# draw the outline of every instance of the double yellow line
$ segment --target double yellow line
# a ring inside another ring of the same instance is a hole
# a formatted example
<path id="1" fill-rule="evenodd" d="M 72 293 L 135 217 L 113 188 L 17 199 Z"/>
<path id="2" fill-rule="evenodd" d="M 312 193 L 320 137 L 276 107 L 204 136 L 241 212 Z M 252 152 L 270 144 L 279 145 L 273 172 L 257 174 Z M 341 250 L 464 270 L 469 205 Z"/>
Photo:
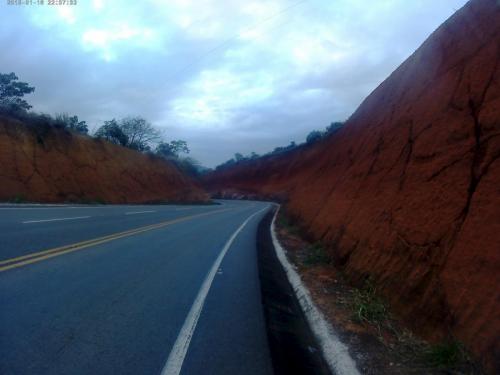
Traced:
<path id="1" fill-rule="evenodd" d="M 34 263 L 72 252 L 84 249 L 93 246 L 130 236 L 161 228 L 177 223 L 212 214 L 224 212 L 233 209 L 223 209 L 221 210 L 202 213 L 179 218 L 133 229 L 121 232 L 76 243 L 33 253 L 1 261 L 0 262 L 0 272 L 2 272 Z"/>

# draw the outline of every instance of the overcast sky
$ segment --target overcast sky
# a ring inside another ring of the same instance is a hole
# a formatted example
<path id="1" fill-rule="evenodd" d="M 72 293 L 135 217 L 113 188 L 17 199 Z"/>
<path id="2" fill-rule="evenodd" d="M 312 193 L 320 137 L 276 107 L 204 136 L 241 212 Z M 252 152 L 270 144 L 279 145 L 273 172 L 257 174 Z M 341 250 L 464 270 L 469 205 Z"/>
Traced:
<path id="1" fill-rule="evenodd" d="M 139 114 L 163 129 L 166 139 L 185 139 L 192 150 L 191 155 L 207 166 L 213 166 L 227 160 L 235 153 L 266 152 L 291 141 L 302 142 L 310 130 L 325 128 L 331 121 L 347 119 L 364 98 L 419 46 L 437 27 L 464 4 L 465 0 L 259 0 L 79 0 L 77 5 L 37 5 L 9 5 L 3 0 L 0 6 L 0 73 L 15 72 L 20 79 L 36 87 L 35 93 L 27 97 L 34 110 L 53 114 L 64 112 L 77 115 L 94 129 L 105 120 Z"/>

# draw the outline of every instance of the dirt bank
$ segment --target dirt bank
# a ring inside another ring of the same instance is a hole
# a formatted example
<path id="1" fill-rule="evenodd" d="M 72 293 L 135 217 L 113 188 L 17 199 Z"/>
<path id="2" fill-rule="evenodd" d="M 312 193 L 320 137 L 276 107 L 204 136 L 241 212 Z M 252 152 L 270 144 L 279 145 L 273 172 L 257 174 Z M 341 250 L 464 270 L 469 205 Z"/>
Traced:
<path id="1" fill-rule="evenodd" d="M 481 359 L 492 372 L 500 372 L 500 294 L 500 65 L 500 6 L 496 0 L 472 0 L 433 33 L 423 45 L 368 96 L 340 131 L 314 145 L 300 148 L 288 154 L 271 156 L 216 172 L 206 177 L 205 184 L 212 192 L 242 192 L 286 199 L 289 212 L 311 236 L 327 245 L 331 255 L 354 281 L 370 276 L 375 280 L 392 306 L 414 330 L 433 340 L 439 340 L 450 335 L 461 341 Z"/>
<path id="2" fill-rule="evenodd" d="M 15 120 L 0 117 L 0 201 L 21 200 L 40 202 L 78 202 L 137 203 L 173 201 L 180 202 L 195 202 L 207 200 L 207 196 L 193 180 L 183 174 L 172 164 L 159 158 L 142 154 L 107 142 L 65 131 L 51 128 L 44 131 L 40 129 L 34 130 Z"/>

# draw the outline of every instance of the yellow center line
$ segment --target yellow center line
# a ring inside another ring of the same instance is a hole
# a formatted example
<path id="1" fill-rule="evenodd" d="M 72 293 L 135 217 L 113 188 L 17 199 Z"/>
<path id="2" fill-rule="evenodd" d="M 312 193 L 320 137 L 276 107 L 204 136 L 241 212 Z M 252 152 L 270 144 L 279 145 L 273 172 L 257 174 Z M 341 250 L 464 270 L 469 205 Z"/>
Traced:
<path id="1" fill-rule="evenodd" d="M 234 209 L 223 209 L 220 210 L 192 215 L 179 218 L 146 226 L 133 229 L 80 242 L 51 249 L 44 250 L 13 258 L 1 261 L 0 262 L 0 272 L 30 264 L 68 253 L 76 251 L 118 239 L 138 234 L 171 225 L 177 223 L 204 216 L 227 211 Z"/>

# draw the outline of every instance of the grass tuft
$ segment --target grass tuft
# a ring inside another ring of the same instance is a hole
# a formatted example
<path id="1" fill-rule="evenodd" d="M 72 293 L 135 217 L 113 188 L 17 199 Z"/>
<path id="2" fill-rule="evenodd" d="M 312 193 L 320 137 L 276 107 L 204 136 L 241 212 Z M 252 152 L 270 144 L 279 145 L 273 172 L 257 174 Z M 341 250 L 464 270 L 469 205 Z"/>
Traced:
<path id="1" fill-rule="evenodd" d="M 307 266 L 310 266 L 322 264 L 329 264 L 331 259 L 327 254 L 325 250 L 319 242 L 309 246 L 306 250 L 306 256 L 303 263 Z"/>
<path id="2" fill-rule="evenodd" d="M 367 322 L 376 325 L 378 327 L 388 319 L 388 311 L 386 306 L 382 299 L 377 296 L 376 288 L 372 282 L 369 279 L 361 289 L 353 289 L 353 301 L 354 319 L 359 322 Z"/>
<path id="3" fill-rule="evenodd" d="M 288 219 L 284 214 L 279 214 L 277 220 L 277 224 L 279 228 L 282 228 L 289 233 L 293 235 L 299 235 L 299 228 L 291 223 Z"/>
<path id="4" fill-rule="evenodd" d="M 460 363 L 468 361 L 468 357 L 464 349 L 462 344 L 457 341 L 453 340 L 454 341 L 448 341 L 434 345 L 430 346 L 425 350 L 424 355 L 426 362 L 430 365 L 434 367 L 441 368 L 452 368 L 456 366 Z"/>
<path id="5" fill-rule="evenodd" d="M 16 194 L 16 196 L 9 201 L 12 203 L 25 203 L 26 201 L 25 197 L 21 194 Z"/>

